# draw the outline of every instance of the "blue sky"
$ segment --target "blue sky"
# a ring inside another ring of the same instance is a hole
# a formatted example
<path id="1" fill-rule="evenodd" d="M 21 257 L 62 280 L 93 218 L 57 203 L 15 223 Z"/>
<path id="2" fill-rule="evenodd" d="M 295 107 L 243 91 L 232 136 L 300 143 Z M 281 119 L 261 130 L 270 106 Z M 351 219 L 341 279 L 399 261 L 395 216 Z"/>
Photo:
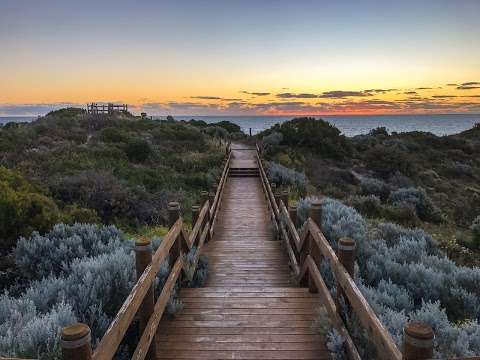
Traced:
<path id="1" fill-rule="evenodd" d="M 240 91 L 279 93 L 283 91 L 319 94 L 330 91 L 358 91 L 375 88 L 396 88 L 406 90 L 421 87 L 441 87 L 449 83 L 480 82 L 480 0 L 440 1 L 287 1 L 282 0 L 176 1 L 16 1 L 0 1 L 0 43 L 3 55 L 0 63 L 0 114 L 35 106 L 65 103 L 82 104 L 89 101 L 126 101 L 140 110 L 144 104 L 157 105 L 151 110 L 157 112 L 180 111 L 219 114 L 223 112 L 248 113 L 285 112 L 277 106 L 258 107 L 259 99 L 250 97 Z M 295 114 L 310 111 L 326 111 L 324 104 L 316 109 L 317 103 L 310 99 L 297 107 L 290 105 L 287 110 Z M 201 96 L 240 99 L 245 106 L 225 106 L 225 102 L 197 100 L 193 106 L 192 98 Z M 452 106 L 444 111 L 478 111 L 465 108 L 458 100 L 443 100 Z M 402 100 L 386 94 L 381 100 L 389 101 Z M 275 102 L 275 97 L 261 99 L 261 103 Z M 435 95 L 457 95 L 454 91 Z M 479 95 L 475 88 L 468 94 Z M 334 111 L 342 111 L 340 107 L 330 107 Z M 357 105 L 359 111 L 371 111 Z M 436 94 L 419 94 L 423 97 Z M 174 110 L 169 104 L 177 104 Z"/>

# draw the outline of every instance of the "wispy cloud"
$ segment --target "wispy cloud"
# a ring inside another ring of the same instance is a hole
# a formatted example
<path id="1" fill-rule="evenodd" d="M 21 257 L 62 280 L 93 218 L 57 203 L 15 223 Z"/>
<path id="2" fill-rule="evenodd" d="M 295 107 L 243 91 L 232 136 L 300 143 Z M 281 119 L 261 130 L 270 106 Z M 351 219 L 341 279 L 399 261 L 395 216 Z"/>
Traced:
<path id="1" fill-rule="evenodd" d="M 293 93 L 288 93 L 288 92 L 286 93 L 282 93 L 276 94 L 276 97 L 281 98 L 300 98 L 298 99 L 317 98 L 318 96 L 319 95 L 308 93 L 301 93 L 297 94 Z"/>
<path id="2" fill-rule="evenodd" d="M 337 98 L 356 97 L 371 96 L 371 94 L 367 92 L 363 91 L 349 91 L 337 90 L 335 91 L 330 91 L 324 92 L 320 95 L 317 97 L 322 98 Z"/>
<path id="3" fill-rule="evenodd" d="M 457 87 L 458 90 L 465 90 L 480 89 L 480 82 L 475 81 L 471 81 L 469 82 L 465 82 L 458 86 Z"/>
<path id="4" fill-rule="evenodd" d="M 255 96 L 266 96 L 272 94 L 269 92 L 254 92 L 244 91 L 240 91 L 241 93 Z"/>

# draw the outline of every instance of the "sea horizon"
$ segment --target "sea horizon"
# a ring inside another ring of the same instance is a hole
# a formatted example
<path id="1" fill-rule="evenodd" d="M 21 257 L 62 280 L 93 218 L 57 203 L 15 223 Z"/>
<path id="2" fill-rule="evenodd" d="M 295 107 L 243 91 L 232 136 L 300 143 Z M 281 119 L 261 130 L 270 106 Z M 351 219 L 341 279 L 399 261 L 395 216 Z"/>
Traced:
<path id="1" fill-rule="evenodd" d="M 213 123 L 221 121 L 229 121 L 238 125 L 244 133 L 249 134 L 251 128 L 252 136 L 275 125 L 298 117 L 311 117 L 320 118 L 329 122 L 336 127 L 345 135 L 350 137 L 367 133 L 373 129 L 380 127 L 384 127 L 390 132 L 406 132 L 417 131 L 430 132 L 439 136 L 456 134 L 469 129 L 473 127 L 476 123 L 480 123 L 480 114 L 400 114 L 360 115 L 357 114 L 353 115 L 304 115 L 300 116 L 288 115 L 283 115 L 279 116 L 273 115 L 176 115 L 172 117 L 177 120 L 192 120 L 190 119 L 202 120 L 208 123 Z M 36 120 L 39 116 L 0 116 L 0 124 L 5 124 L 9 122 L 30 122 Z M 151 115 L 152 119 L 163 120 L 169 115 Z"/>

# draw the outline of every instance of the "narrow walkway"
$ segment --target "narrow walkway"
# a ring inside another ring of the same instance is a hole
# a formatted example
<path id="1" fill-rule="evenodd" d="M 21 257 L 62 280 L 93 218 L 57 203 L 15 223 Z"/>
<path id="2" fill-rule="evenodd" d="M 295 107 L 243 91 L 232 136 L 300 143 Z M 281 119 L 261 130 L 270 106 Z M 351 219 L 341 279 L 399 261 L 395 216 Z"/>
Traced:
<path id="1" fill-rule="evenodd" d="M 209 276 L 205 287 L 196 289 L 182 289 L 181 294 L 185 309 L 173 319 L 161 321 L 157 338 L 157 358 L 162 359 L 330 359 L 324 340 L 314 331 L 313 324 L 319 302 L 318 297 L 309 293 L 308 289 L 295 287 L 291 281 L 287 257 L 281 243 L 273 238 L 267 204 L 262 189 L 254 150 L 233 148 L 231 170 L 226 185 L 214 237 L 203 249 L 209 260 Z"/>

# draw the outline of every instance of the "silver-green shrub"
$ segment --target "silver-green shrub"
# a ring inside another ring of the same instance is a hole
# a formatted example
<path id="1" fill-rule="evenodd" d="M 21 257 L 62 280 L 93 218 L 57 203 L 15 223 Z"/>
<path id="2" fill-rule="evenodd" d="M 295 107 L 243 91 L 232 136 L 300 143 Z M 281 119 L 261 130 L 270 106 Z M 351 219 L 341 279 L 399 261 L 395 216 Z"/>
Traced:
<path id="1" fill-rule="evenodd" d="M 389 197 L 388 201 L 394 205 L 410 204 L 414 206 L 416 210 L 417 214 L 420 219 L 434 223 L 438 223 L 442 221 L 443 217 L 441 212 L 439 208 L 435 206 L 435 205 L 426 192 L 423 188 L 401 188 L 391 193 Z"/>
<path id="2" fill-rule="evenodd" d="M 300 193 L 304 193 L 306 189 L 307 183 L 307 179 L 304 173 L 301 173 L 295 170 L 274 162 L 266 162 L 266 170 L 269 180 L 273 182 L 278 186 L 284 185 L 287 186 L 291 186 Z"/>
<path id="3" fill-rule="evenodd" d="M 71 262 L 78 258 L 91 257 L 113 252 L 116 248 L 123 247 L 129 243 L 123 241 L 121 232 L 113 226 L 107 226 L 101 227 L 91 224 L 77 224 L 71 225 L 57 224 L 50 232 L 44 235 L 35 232 L 28 238 L 20 238 L 15 249 L 15 257 L 16 265 L 25 276 L 34 279 L 39 279 L 52 274 L 58 275 L 68 269 Z"/>
<path id="4" fill-rule="evenodd" d="M 436 332 L 435 349 L 436 355 L 441 357 L 454 356 L 467 356 L 480 353 L 480 269 L 460 266 L 449 259 L 440 251 L 430 235 L 419 229 L 407 229 L 394 224 L 369 224 L 352 208 L 332 199 L 322 199 L 322 229 L 327 239 L 335 250 L 339 237 L 348 236 L 356 240 L 358 272 L 355 279 L 360 289 L 396 342 L 400 347 L 402 340 L 402 333 L 405 323 L 410 320 L 421 320 L 431 325 Z M 305 221 L 312 199 L 307 198 L 299 201 L 299 215 Z M 330 272 L 322 265 L 321 272 L 328 286 L 332 287 L 334 283 Z M 369 348 L 363 343 L 364 348 Z"/>

